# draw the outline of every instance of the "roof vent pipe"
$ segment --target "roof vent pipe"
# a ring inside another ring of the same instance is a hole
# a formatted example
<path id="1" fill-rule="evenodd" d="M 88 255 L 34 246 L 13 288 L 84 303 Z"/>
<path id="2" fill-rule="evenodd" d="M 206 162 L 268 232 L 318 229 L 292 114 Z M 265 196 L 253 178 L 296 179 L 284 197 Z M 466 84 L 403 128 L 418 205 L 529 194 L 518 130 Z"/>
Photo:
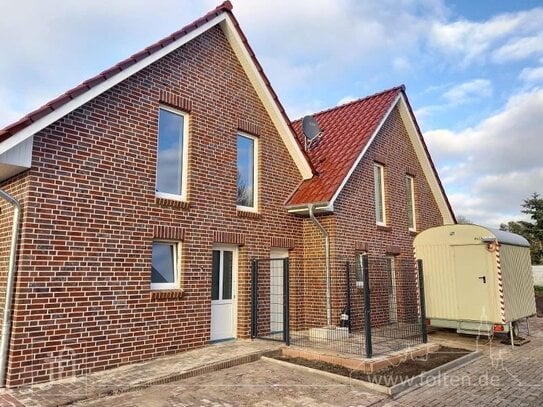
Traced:
<path id="1" fill-rule="evenodd" d="M 321 232 L 324 237 L 325 245 L 325 256 L 326 278 L 326 302 L 327 324 L 327 328 L 332 326 L 331 298 L 331 277 L 330 254 L 330 243 L 329 234 L 319 221 L 315 218 L 314 213 L 314 203 L 307 206 L 309 211 L 309 216 L 313 223 L 319 228 Z"/>
<path id="2" fill-rule="evenodd" d="M 13 294 L 15 281 L 16 263 L 16 258 L 18 242 L 19 227 L 21 207 L 19 202 L 12 196 L 0 189 L 0 197 L 12 205 L 14 210 L 13 215 L 13 220 L 10 251 L 6 286 L 4 310 L 3 311 L 3 322 L 0 340 L 0 387 L 5 387 L 5 382 L 7 366 L 7 361 L 11 331 L 11 321 Z"/>

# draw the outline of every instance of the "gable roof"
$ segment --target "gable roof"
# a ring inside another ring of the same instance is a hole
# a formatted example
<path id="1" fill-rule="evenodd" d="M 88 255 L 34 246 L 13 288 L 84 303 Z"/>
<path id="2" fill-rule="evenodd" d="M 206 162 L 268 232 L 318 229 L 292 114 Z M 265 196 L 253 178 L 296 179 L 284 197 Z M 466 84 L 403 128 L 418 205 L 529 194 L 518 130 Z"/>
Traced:
<path id="1" fill-rule="evenodd" d="M 402 85 L 313 115 L 319 124 L 323 134 L 316 140 L 307 153 L 317 173 L 313 178 L 303 181 L 289 199 L 287 205 L 292 212 L 300 211 L 309 204 L 314 204 L 322 210 L 333 211 L 333 206 L 335 201 L 379 131 L 393 109 L 398 105 L 401 116 L 431 189 L 435 197 L 443 217 L 444 223 L 454 223 L 454 215 L 413 113 Z M 296 120 L 293 125 L 300 143 L 303 143 L 302 120 Z"/>
<path id="2" fill-rule="evenodd" d="M 174 33 L 80 84 L 25 116 L 21 119 L 0 130 L 0 162 L 2 162 L 2 154 L 22 143 L 50 124 L 66 115 L 102 93 L 166 55 L 174 51 L 199 35 L 216 25 L 220 26 L 259 96 L 304 179 L 312 177 L 314 171 L 311 164 L 297 138 L 286 113 L 240 27 L 232 12 L 232 3 L 226 1 L 213 10 Z"/>

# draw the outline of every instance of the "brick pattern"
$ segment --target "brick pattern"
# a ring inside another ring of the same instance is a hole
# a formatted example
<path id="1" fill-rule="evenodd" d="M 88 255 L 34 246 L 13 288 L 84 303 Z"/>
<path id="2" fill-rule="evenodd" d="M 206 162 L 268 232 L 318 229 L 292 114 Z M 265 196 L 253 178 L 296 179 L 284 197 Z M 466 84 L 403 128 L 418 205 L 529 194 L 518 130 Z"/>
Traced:
<path id="1" fill-rule="evenodd" d="M 153 234 L 154 238 L 163 239 L 173 240 L 178 241 L 184 241 L 185 231 L 183 228 L 172 226 L 154 225 L 153 230 Z"/>
<path id="2" fill-rule="evenodd" d="M 189 209 L 190 207 L 190 203 L 185 201 L 176 200 L 159 197 L 155 197 L 155 201 L 158 206 L 169 207 L 184 209 Z"/>
<path id="3" fill-rule="evenodd" d="M 368 242 L 360 241 L 355 241 L 355 251 L 356 253 L 365 252 L 369 251 L 369 246 Z"/>
<path id="4" fill-rule="evenodd" d="M 7 274 L 13 225 L 13 207 L 3 200 L 0 200 L 0 309 L 4 310 L 7 279 Z M 13 196 L 18 200 L 22 207 L 21 220 L 22 225 L 25 218 L 25 210 L 28 205 L 28 196 L 29 180 L 25 172 L 10 179 L 0 185 L 1 189 Z M 0 312 L 0 332 L 3 327 L 3 312 Z M 21 228 L 19 235 L 19 240 L 23 235 L 25 230 Z"/>
<path id="5" fill-rule="evenodd" d="M 190 99 L 181 96 L 165 90 L 160 90 L 160 94 L 159 99 L 160 103 L 172 107 L 179 109 L 188 113 L 190 113 L 192 109 L 192 103 Z"/>
<path id="6" fill-rule="evenodd" d="M 220 232 L 216 231 L 213 235 L 213 242 L 218 243 L 224 243 L 243 246 L 245 243 L 245 237 L 242 233 L 224 232 Z"/>
<path id="7" fill-rule="evenodd" d="M 270 247 L 275 248 L 279 248 L 294 249 L 296 244 L 296 240 L 291 238 L 281 237 L 273 237 L 273 235 L 270 239 Z"/>
<path id="8" fill-rule="evenodd" d="M 397 108 L 391 113 L 336 202 L 338 229 L 342 231 L 337 237 L 337 255 L 351 256 L 357 249 L 355 242 L 359 239 L 368 243 L 368 253 L 370 261 L 378 261 L 388 255 L 395 255 L 397 265 L 413 263 L 413 234 L 408 231 L 407 198 L 405 184 L 406 168 L 414 175 L 415 190 L 416 226 L 418 231 L 443 224 L 441 214 L 425 177 Z M 373 164 L 377 161 L 385 165 L 385 199 L 387 227 L 383 228 L 375 225 L 375 208 L 373 188 Z M 381 289 L 372 291 L 372 323 L 379 324 L 388 320 L 389 307 L 386 286 L 382 284 Z M 406 293 L 414 287 L 411 281 L 402 281 L 403 276 L 397 273 L 397 294 Z M 386 281 L 386 276 L 376 275 L 376 279 L 381 282 Z M 353 300 L 362 301 L 361 297 Z"/>
<path id="9" fill-rule="evenodd" d="M 24 199 L 25 210 L 18 265 L 18 276 L 7 378 L 8 387 L 34 382 L 41 382 L 127 364 L 202 346 L 208 342 L 210 337 L 211 267 L 213 241 L 240 245 L 238 255 L 238 337 L 248 337 L 250 330 L 250 257 L 269 257 L 271 237 L 290 237 L 301 247 L 302 220 L 286 213 L 284 203 L 302 177 L 219 27 L 214 27 L 184 46 L 141 71 L 35 135 L 32 169 L 19 178 L 5 183 L 3 187 Z M 155 198 L 156 151 L 158 112 L 161 103 L 170 102 L 184 108 L 190 99 L 188 203 Z M 241 118 L 259 126 L 259 218 L 236 217 L 236 136 Z M 181 261 L 183 293 L 161 298 L 152 297 L 150 287 L 151 248 L 157 226 L 171 233 L 176 228 L 184 229 Z M 7 223 L 2 222 L 1 261 L 5 261 Z M 1 215 L 3 219 L 10 214 L 6 208 Z"/>
<path id="10" fill-rule="evenodd" d="M 250 134 L 255 136 L 259 136 L 260 134 L 260 129 L 258 125 L 258 124 L 248 121 L 250 120 L 243 119 L 239 119 L 238 124 L 238 129 L 242 131 Z"/>
<path id="11" fill-rule="evenodd" d="M 400 309 L 404 304 L 410 307 L 417 302 L 412 297 L 416 295 L 414 273 L 406 271 L 409 264 L 413 264 L 413 235 L 408 228 L 405 176 L 407 169 L 414 178 L 415 189 L 416 225 L 418 231 L 442 224 L 442 217 L 425 177 L 397 108 L 392 112 L 342 191 L 336 202 L 333 215 L 317 217 L 330 234 L 332 259 L 332 324 L 337 325 L 341 311 L 345 304 L 346 289 L 345 268 L 341 259 L 353 259 L 356 253 L 363 251 L 368 253 L 370 265 L 374 264 L 374 275 L 370 274 L 370 283 L 372 287 L 372 324 L 379 325 L 388 322 L 389 312 L 387 276 L 384 260 L 386 255 L 395 255 L 397 268 L 396 275 L 397 287 L 398 317 L 406 316 L 407 310 Z M 304 222 L 304 274 L 293 281 L 296 286 L 291 304 L 296 301 L 295 318 L 300 327 L 323 326 L 326 322 L 324 263 L 324 247 L 323 236 L 307 218 Z M 385 198 L 387 226 L 376 226 L 373 179 L 373 166 L 376 161 L 385 166 Z M 353 314 L 351 319 L 362 321 L 363 290 L 355 289 L 352 293 Z M 351 287 L 356 287 L 356 274 L 351 272 Z"/>

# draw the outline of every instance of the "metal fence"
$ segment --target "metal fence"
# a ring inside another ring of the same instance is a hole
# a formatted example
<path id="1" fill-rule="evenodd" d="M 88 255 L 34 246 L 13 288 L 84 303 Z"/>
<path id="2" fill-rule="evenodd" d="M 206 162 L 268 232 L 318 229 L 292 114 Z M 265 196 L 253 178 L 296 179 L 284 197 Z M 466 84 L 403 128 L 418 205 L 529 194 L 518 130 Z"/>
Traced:
<path id="1" fill-rule="evenodd" d="M 325 259 L 319 258 L 253 260 L 252 337 L 279 340 L 296 345 L 328 349 L 337 352 L 369 356 L 387 353 L 426 341 L 424 319 L 424 295 L 418 278 L 423 276 L 417 272 L 413 260 L 405 260 L 394 256 L 370 257 L 362 255 L 350 258 L 335 258 L 330 260 L 328 270 Z"/>
<path id="2" fill-rule="evenodd" d="M 289 344 L 289 262 L 289 258 L 280 258 L 276 259 L 252 259 L 251 266 L 252 283 L 251 287 L 252 293 L 252 319 L 251 334 L 253 338 L 257 338 L 282 341 Z"/>

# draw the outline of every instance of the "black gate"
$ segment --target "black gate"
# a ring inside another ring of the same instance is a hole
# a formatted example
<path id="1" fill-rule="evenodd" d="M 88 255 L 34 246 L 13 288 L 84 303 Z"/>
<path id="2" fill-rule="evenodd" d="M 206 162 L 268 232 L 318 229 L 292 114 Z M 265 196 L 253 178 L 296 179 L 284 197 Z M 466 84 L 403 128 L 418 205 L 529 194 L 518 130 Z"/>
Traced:
<path id="1" fill-rule="evenodd" d="M 251 337 L 285 342 L 288 345 L 290 341 L 289 326 L 289 258 L 270 258 L 268 259 L 255 259 L 251 260 L 251 297 L 252 301 L 251 316 Z"/>

